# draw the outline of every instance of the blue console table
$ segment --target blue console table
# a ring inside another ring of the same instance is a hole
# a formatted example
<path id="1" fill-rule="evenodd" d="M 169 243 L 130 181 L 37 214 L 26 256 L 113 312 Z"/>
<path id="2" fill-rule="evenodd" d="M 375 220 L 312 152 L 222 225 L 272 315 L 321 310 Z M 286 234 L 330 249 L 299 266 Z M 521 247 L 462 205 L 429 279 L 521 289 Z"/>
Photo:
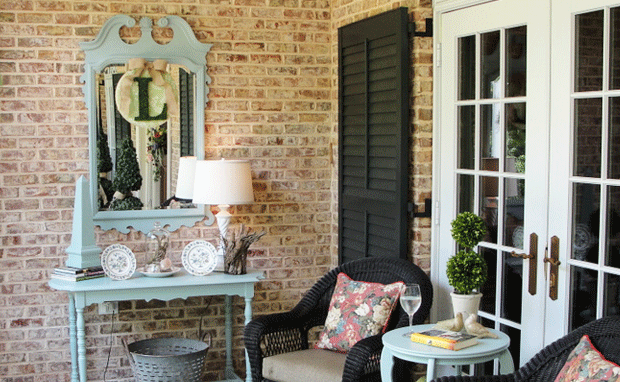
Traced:
<path id="1" fill-rule="evenodd" d="M 155 278 L 144 277 L 136 275 L 127 280 L 117 281 L 106 277 L 76 282 L 53 279 L 49 280 L 49 286 L 54 289 L 68 292 L 69 302 L 70 340 L 72 363 L 72 371 L 71 378 L 72 382 L 86 382 L 86 362 L 84 308 L 92 304 L 110 301 L 145 300 L 149 301 L 154 299 L 166 301 L 179 298 L 183 299 L 198 296 L 225 295 L 226 331 L 226 363 L 225 376 L 227 381 L 242 381 L 234 374 L 232 359 L 232 296 L 237 295 L 245 298 L 245 308 L 244 312 L 246 325 L 252 318 L 251 304 L 254 294 L 254 284 L 265 277 L 262 271 L 251 271 L 243 275 L 231 275 L 215 272 L 205 276 L 193 276 L 182 270 L 171 277 Z M 246 381 L 251 382 L 251 377 L 249 361 L 246 355 Z"/>

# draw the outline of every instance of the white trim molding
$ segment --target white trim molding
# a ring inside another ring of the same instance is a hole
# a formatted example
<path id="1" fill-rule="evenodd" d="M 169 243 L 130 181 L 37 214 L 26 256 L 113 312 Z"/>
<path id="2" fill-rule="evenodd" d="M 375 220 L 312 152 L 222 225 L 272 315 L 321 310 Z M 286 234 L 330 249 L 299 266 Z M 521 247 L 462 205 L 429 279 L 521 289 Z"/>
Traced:
<path id="1" fill-rule="evenodd" d="M 441 13 L 455 10 L 481 4 L 500 0 L 433 0 L 433 8 L 436 13 Z"/>

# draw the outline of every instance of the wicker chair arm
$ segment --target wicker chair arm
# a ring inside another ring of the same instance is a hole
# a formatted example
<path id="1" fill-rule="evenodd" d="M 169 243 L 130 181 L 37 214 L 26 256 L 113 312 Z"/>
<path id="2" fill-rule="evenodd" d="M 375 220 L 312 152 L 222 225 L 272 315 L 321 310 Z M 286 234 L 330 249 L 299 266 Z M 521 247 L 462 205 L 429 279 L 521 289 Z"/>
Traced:
<path id="1" fill-rule="evenodd" d="M 303 349 L 307 348 L 307 331 L 309 327 L 309 319 L 294 310 L 289 312 L 270 314 L 254 318 L 251 322 L 246 325 L 244 332 L 244 340 L 247 347 L 254 347 L 261 351 L 261 356 L 263 357 L 290 351 Z"/>
<path id="2" fill-rule="evenodd" d="M 272 314 L 256 317 L 244 327 L 244 341 L 251 368 L 253 381 L 262 381 L 262 362 L 264 357 L 308 348 L 307 333 L 307 326 L 306 322 L 297 310 L 287 312 Z"/>
<path id="3" fill-rule="evenodd" d="M 342 382 L 358 381 L 363 380 L 363 376 L 368 373 L 379 369 L 380 356 L 383 347 L 381 338 L 383 334 L 373 335 L 357 342 L 349 351 L 345 360 L 344 372 Z"/>

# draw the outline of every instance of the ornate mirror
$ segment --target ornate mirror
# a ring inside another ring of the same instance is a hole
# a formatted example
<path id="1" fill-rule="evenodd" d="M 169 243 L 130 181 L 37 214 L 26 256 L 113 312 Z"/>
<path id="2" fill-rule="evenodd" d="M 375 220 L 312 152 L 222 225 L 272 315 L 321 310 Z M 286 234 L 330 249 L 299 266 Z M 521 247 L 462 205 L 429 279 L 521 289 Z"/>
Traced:
<path id="1" fill-rule="evenodd" d="M 157 220 L 173 231 L 183 225 L 192 226 L 207 215 L 207 225 L 213 224 L 214 218 L 209 208 L 188 203 L 178 203 L 174 197 L 180 182 L 193 178 L 193 174 L 186 174 L 179 170 L 180 157 L 204 158 L 204 113 L 210 80 L 206 72 L 206 55 L 212 45 L 198 42 L 188 24 L 179 16 L 167 16 L 157 22 L 157 27 L 166 28 L 173 34 L 168 42 L 160 45 L 152 38 L 153 24 L 150 18 L 142 18 L 139 23 L 141 35 L 136 43 L 126 43 L 120 36 L 121 27 L 133 28 L 137 21 L 126 15 L 116 15 L 106 22 L 95 40 L 80 44 L 85 53 L 85 72 L 83 76 L 85 100 L 88 109 L 90 193 L 94 214 L 94 223 L 105 230 L 114 228 L 123 233 L 129 232 L 129 227 L 147 233 Z"/>

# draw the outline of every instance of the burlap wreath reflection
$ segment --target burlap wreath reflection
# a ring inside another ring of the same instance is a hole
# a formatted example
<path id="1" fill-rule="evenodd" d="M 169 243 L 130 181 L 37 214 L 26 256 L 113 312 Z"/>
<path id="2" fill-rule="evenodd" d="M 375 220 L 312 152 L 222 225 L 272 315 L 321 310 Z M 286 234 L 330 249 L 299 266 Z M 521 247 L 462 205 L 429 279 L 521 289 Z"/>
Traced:
<path id="1" fill-rule="evenodd" d="M 126 73 L 122 76 L 118 83 L 115 94 L 117 110 L 129 123 L 143 127 L 156 127 L 167 121 L 169 113 L 178 114 L 179 109 L 176 85 L 170 73 L 166 72 L 168 64 L 166 60 L 157 60 L 149 62 L 142 58 L 137 58 L 128 60 Z M 151 79 L 144 81 L 145 86 L 141 86 L 137 78 Z M 141 104 L 141 100 L 148 100 L 147 104 Z M 139 93 L 146 90 L 146 94 Z M 149 117 L 144 119 L 145 115 Z"/>

